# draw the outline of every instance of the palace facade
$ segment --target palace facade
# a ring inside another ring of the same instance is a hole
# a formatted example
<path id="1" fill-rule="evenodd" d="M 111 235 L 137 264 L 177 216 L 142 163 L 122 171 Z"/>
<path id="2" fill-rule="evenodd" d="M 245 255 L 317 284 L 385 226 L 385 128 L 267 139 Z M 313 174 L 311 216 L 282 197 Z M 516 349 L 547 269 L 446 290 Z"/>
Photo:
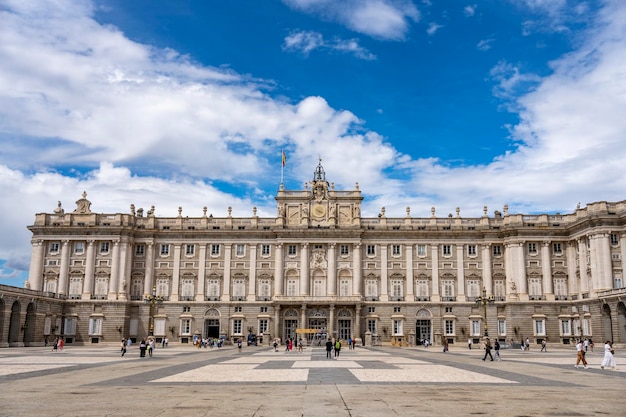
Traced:
<path id="1" fill-rule="evenodd" d="M 156 217 L 154 206 L 145 211 L 132 205 L 128 213 L 93 213 L 85 192 L 72 212 L 65 212 L 60 203 L 53 212 L 36 214 L 32 232 L 32 256 L 26 288 L 0 286 L 0 346 L 37 346 L 60 335 L 70 344 L 118 343 L 122 337 L 141 339 L 152 335 L 159 341 L 166 336 L 171 343 L 191 343 L 196 337 L 234 339 L 255 335 L 267 342 L 277 338 L 304 337 L 310 344 L 327 337 L 346 339 L 351 337 L 368 344 L 416 345 L 427 339 L 436 345 L 478 340 L 485 335 L 507 342 L 529 338 L 535 343 L 568 344 L 580 336 L 626 344 L 626 317 L 623 261 L 626 257 L 626 201 L 590 203 L 570 214 L 510 214 L 507 207 L 489 216 L 486 207 L 481 218 L 462 218 L 460 213 L 438 218 L 433 207 L 429 218 L 413 218 L 408 207 L 404 218 L 388 218 L 383 207 L 376 218 L 361 217 L 362 196 L 357 183 L 353 190 L 338 190 L 327 181 L 321 162 L 302 191 L 277 190 L 277 217 L 259 218 L 254 207 L 251 217 L 233 217 L 230 207 L 226 217 L 214 217 L 204 208 L 200 217 L 187 217 L 179 207 L 177 217 Z"/>

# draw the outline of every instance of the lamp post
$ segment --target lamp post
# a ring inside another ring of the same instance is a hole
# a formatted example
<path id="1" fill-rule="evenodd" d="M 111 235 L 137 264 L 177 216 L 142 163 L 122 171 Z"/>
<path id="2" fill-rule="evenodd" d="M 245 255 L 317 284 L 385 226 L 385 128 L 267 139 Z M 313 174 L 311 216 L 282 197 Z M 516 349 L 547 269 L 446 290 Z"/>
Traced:
<path id="1" fill-rule="evenodd" d="M 495 301 L 494 297 L 492 296 L 487 297 L 486 290 L 486 288 L 483 288 L 481 296 L 476 297 L 475 301 L 477 305 L 481 305 L 482 303 L 483 309 L 483 315 L 485 323 L 484 330 L 484 337 L 488 337 L 487 313 L 487 304 L 493 304 Z"/>
<path id="2" fill-rule="evenodd" d="M 161 304 L 165 299 L 161 296 L 156 296 L 156 286 L 153 286 L 151 294 L 144 296 L 144 302 L 150 305 L 149 329 L 149 336 L 154 336 L 154 319 L 155 307 L 157 304 Z"/>

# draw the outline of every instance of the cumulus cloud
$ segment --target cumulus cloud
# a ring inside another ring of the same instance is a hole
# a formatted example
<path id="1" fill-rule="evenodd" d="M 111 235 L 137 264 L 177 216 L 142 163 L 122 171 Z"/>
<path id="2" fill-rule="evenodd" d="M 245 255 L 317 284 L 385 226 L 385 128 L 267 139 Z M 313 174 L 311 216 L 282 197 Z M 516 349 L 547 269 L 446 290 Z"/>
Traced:
<path id="1" fill-rule="evenodd" d="M 336 22 L 345 26 L 354 31 L 376 38 L 391 40 L 403 40 L 410 29 L 411 22 L 417 22 L 420 18 L 419 12 L 415 5 L 409 0 L 348 0 L 339 2 L 334 0 L 282 0 L 285 4 L 294 9 L 321 17 L 327 20 Z"/>
<path id="2" fill-rule="evenodd" d="M 316 49 L 335 51 L 351 54 L 360 59 L 367 60 L 375 60 L 376 56 L 360 45 L 358 39 L 351 39 L 347 40 L 336 38 L 329 40 L 325 40 L 322 34 L 310 31 L 294 31 L 284 39 L 283 49 L 287 51 L 297 51 L 307 55 L 312 51 Z"/>

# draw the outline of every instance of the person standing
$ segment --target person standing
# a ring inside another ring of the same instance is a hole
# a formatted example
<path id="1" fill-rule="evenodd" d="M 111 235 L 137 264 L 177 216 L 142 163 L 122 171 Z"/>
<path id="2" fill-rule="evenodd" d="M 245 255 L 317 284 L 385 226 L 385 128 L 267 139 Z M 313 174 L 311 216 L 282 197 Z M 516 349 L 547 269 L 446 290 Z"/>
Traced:
<path id="1" fill-rule="evenodd" d="M 334 345 L 335 354 L 335 358 L 338 358 L 341 350 L 341 343 L 340 339 L 337 339 Z"/>
<path id="2" fill-rule="evenodd" d="M 142 339 L 139 345 L 140 351 L 140 357 L 145 357 L 147 346 L 145 339 Z"/>
<path id="3" fill-rule="evenodd" d="M 127 349 L 126 348 L 126 339 L 122 339 L 120 347 L 121 347 L 121 356 L 123 357 L 125 354 Z"/>
<path id="4" fill-rule="evenodd" d="M 52 351 L 56 351 L 58 349 L 58 345 L 59 339 L 57 336 L 53 342 L 53 344 Z"/>
<path id="5" fill-rule="evenodd" d="M 491 361 L 493 361 L 493 357 L 491 353 L 492 346 L 489 338 L 485 338 L 484 344 L 484 348 L 485 352 L 484 356 L 481 360 L 485 361 L 487 356 L 489 356 Z"/>
<path id="6" fill-rule="evenodd" d="M 584 368 L 584 369 L 588 369 L 587 362 L 585 358 L 585 354 L 582 340 L 579 339 L 576 345 L 577 354 L 577 358 L 575 366 L 575 368 L 579 368 L 579 363 L 582 361 Z"/>
<path id="7" fill-rule="evenodd" d="M 604 369 L 610 367 L 614 370 L 616 368 L 616 364 L 614 356 L 614 350 L 612 346 L 612 342 L 607 340 L 605 343 L 604 348 L 604 357 L 601 365 L 601 369 Z"/>
<path id="8" fill-rule="evenodd" d="M 333 349 L 333 344 L 330 338 L 329 338 L 326 343 L 327 360 L 328 359 L 332 359 L 331 353 Z"/>
<path id="9" fill-rule="evenodd" d="M 473 340 L 470 338 L 469 337 L 467 342 L 468 346 L 468 349 L 471 350 L 472 348 Z"/>
<path id="10" fill-rule="evenodd" d="M 530 339 L 528 338 L 526 338 L 525 346 L 525 350 L 528 351 L 530 350 Z"/>
<path id="11" fill-rule="evenodd" d="M 499 362 L 501 359 L 499 351 L 500 351 L 500 345 L 498 340 L 496 339 L 494 344 L 495 358 L 496 356 Z"/>
<path id="12" fill-rule="evenodd" d="M 545 339 L 543 340 L 542 341 L 542 345 L 541 352 L 547 352 L 547 344 Z"/>
<path id="13" fill-rule="evenodd" d="M 58 347 L 59 351 L 62 351 L 64 347 L 64 342 L 62 336 L 60 339 L 59 337 L 58 343 Z"/>

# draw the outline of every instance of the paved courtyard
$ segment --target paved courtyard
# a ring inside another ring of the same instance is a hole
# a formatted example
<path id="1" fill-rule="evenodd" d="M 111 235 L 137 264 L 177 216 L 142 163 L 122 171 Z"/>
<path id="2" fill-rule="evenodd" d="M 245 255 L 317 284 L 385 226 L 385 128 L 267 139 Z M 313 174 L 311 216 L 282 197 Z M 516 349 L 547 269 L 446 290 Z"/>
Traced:
<path id="1" fill-rule="evenodd" d="M 48 348 L 13 348 L 0 350 L 0 416 L 356 416 L 463 416 L 467 415 L 530 416 L 626 416 L 626 365 L 620 368 L 620 351 L 616 352 L 618 370 L 600 370 L 603 353 L 598 349 L 588 354 L 589 369 L 574 369 L 576 349 L 550 348 L 548 352 L 511 350 L 502 350 L 502 361 L 482 361 L 482 350 L 454 347 L 445 355 L 439 348 L 370 348 L 342 349 L 338 359 L 327 359 L 324 347 L 307 347 L 303 353 L 278 351 L 268 347 L 244 347 L 241 352 L 232 347 L 205 349 L 185 345 L 156 350 L 153 358 L 140 358 L 136 346 L 121 358 L 116 347 L 68 347 L 60 352 L 53 352 Z"/>

